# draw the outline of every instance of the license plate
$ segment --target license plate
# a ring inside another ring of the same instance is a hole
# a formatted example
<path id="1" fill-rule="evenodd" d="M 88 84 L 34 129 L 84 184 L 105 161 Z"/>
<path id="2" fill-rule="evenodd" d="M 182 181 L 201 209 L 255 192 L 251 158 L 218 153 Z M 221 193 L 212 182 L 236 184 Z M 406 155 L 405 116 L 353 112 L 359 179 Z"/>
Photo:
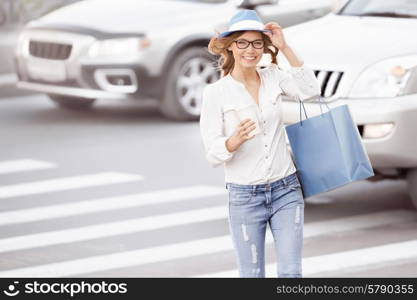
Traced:
<path id="1" fill-rule="evenodd" d="M 31 78 L 53 82 L 64 81 L 66 78 L 66 71 L 65 64 L 61 61 L 54 61 L 43 59 L 32 59 L 27 62 L 27 69 L 29 74 Z"/>

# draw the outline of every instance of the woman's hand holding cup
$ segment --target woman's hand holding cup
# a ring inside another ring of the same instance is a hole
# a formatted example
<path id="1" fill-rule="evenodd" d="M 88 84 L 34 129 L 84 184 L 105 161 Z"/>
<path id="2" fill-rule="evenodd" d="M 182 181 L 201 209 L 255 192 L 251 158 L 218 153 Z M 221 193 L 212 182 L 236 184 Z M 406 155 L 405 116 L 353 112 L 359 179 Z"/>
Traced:
<path id="1" fill-rule="evenodd" d="M 255 122 L 248 118 L 249 119 L 242 120 L 239 124 L 235 132 L 226 142 L 226 147 L 229 152 L 233 152 L 237 150 L 245 141 L 252 139 L 255 135 L 250 135 L 249 133 L 255 129 L 256 129 L 256 125 Z"/>

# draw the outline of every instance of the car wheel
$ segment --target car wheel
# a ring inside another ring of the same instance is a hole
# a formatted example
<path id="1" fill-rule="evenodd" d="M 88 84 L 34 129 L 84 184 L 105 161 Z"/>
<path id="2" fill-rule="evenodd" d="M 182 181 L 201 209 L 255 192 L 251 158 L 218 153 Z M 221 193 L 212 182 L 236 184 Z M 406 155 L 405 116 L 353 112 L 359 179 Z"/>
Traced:
<path id="1" fill-rule="evenodd" d="M 203 87 L 207 84 L 215 82 L 220 76 L 220 72 L 215 69 L 215 62 L 214 57 L 209 53 L 205 47 L 192 47 L 181 52 L 176 58 L 168 72 L 164 93 L 159 108 L 163 115 L 170 119 L 179 121 L 198 120 L 200 115 L 202 98 L 201 100 Z"/>
<path id="2" fill-rule="evenodd" d="M 417 210 L 417 168 L 416 168 L 408 171 L 407 174 L 408 190 L 412 203 Z"/>
<path id="3" fill-rule="evenodd" d="M 64 108 L 73 109 L 86 109 L 91 108 L 93 104 L 95 101 L 95 99 L 91 99 L 76 97 L 67 96 L 55 95 L 48 95 L 51 100 L 60 107 Z"/>

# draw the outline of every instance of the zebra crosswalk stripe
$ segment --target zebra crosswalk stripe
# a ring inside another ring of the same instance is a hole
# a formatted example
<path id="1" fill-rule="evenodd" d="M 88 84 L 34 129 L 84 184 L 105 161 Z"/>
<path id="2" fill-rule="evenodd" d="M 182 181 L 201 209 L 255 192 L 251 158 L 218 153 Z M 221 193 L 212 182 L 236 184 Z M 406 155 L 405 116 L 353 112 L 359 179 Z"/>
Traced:
<path id="1" fill-rule="evenodd" d="M 360 267 L 363 268 L 368 266 L 377 265 L 382 266 L 394 261 L 406 259 L 417 259 L 417 252 L 413 250 L 417 249 L 417 240 L 413 240 L 402 242 L 389 244 L 365 248 L 322 255 L 304 258 L 303 261 L 303 277 L 314 277 L 314 275 L 326 272 L 352 269 Z M 214 278 L 239 277 L 238 270 L 229 270 L 229 271 L 207 274 L 201 274 L 194 277 Z M 277 277 L 276 263 L 270 263 L 265 266 L 265 273 L 266 277 Z"/>
<path id="2" fill-rule="evenodd" d="M 11 270 L 0 271 L 0 277 L 15 277 L 28 276 L 32 277 L 45 276 L 69 276 L 82 273 L 102 271 L 130 266 L 164 261 L 206 254 L 212 254 L 222 251 L 229 251 L 233 249 L 229 235 L 197 240 L 124 252 L 90 257 L 49 264 Z M 405 220 L 415 220 L 415 213 L 400 210 L 363 215 L 334 220 L 309 223 L 305 225 L 306 237 L 311 237 L 343 231 L 384 225 L 405 222 Z M 95 233 L 103 237 L 103 232 L 111 228 L 95 227 L 93 232 L 83 232 L 81 228 L 70 230 L 81 230 L 73 233 L 62 231 L 52 233 L 54 236 L 48 236 L 49 232 L 37 235 L 17 237 L 0 240 L 3 250 L 9 251 L 48 244 L 49 245 L 63 242 L 67 243 L 76 240 L 83 240 L 83 234 L 90 240 Z M 167 216 L 161 215 L 159 220 L 167 219 L 172 220 L 164 224 L 165 227 L 172 226 L 172 221 L 181 218 L 188 222 L 185 218 L 191 218 L 192 212 L 187 216 L 184 211 L 182 216 L 177 213 Z M 220 219 L 226 210 L 221 207 L 212 208 L 212 213 L 217 212 Z M 210 211 L 202 209 L 195 219 L 200 218 Z M 155 224 L 150 217 L 146 222 L 148 222 L 148 229 L 153 228 L 150 223 Z M 268 244 L 273 242 L 270 234 L 265 237 Z M 126 232 L 130 227 L 125 225 L 120 231 Z M 46 241 L 36 243 L 36 239 Z M 113 223 L 111 227 L 118 227 Z M 353 226 L 344 225 L 345 222 Z M 70 238 L 64 237 L 71 234 Z M 113 231 L 109 235 L 117 233 Z M 55 237 L 59 240 L 54 242 Z"/>
<path id="3" fill-rule="evenodd" d="M 22 223 L 38 221 L 44 221 L 63 217 L 80 216 L 87 214 L 96 213 L 128 208 L 140 207 L 159 204 L 165 204 L 178 201 L 193 201 L 198 198 L 218 196 L 227 194 L 225 189 L 211 186 L 199 185 L 185 187 L 153 191 L 122 196 L 95 199 L 71 203 L 45 206 L 26 209 L 22 209 L 10 211 L 0 212 L 0 226 L 17 224 Z"/>
<path id="4" fill-rule="evenodd" d="M 81 188 L 111 184 L 128 182 L 144 180 L 142 175 L 113 172 L 104 172 L 100 173 L 86 175 L 67 177 L 60 178 L 27 183 L 23 183 L 11 185 L 0 186 L 0 199 L 3 199 L 30 195 L 68 190 L 72 189 Z"/>
<path id="5" fill-rule="evenodd" d="M 19 159 L 21 160 L 1 161 L 0 162 L 0 174 L 17 173 L 15 172 L 30 171 L 39 170 L 52 168 L 56 168 L 57 166 L 55 163 L 36 160 L 30 159 Z"/>

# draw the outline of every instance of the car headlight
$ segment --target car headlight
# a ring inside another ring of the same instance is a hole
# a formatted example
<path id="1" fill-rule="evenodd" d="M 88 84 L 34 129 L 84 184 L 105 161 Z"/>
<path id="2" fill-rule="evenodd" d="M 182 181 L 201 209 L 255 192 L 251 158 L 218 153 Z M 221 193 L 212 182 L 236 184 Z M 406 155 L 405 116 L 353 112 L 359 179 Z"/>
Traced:
<path id="1" fill-rule="evenodd" d="M 117 38 L 113 39 L 101 40 L 95 42 L 89 49 L 88 53 L 90 57 L 112 56 L 129 55 L 135 55 L 139 51 L 144 48 L 149 47 L 150 41 L 146 38 Z"/>
<path id="2" fill-rule="evenodd" d="M 380 123 L 378 124 L 368 124 L 364 125 L 363 138 L 372 139 L 378 138 L 382 138 L 388 135 L 393 131 L 394 127 L 394 123 Z"/>
<path id="3" fill-rule="evenodd" d="M 362 72 L 355 82 L 348 96 L 352 98 L 385 97 L 394 97 L 417 93 L 416 84 L 415 84 L 417 73 L 417 55 L 409 55 L 405 56 L 392 58 L 381 61 L 370 66 Z"/>

